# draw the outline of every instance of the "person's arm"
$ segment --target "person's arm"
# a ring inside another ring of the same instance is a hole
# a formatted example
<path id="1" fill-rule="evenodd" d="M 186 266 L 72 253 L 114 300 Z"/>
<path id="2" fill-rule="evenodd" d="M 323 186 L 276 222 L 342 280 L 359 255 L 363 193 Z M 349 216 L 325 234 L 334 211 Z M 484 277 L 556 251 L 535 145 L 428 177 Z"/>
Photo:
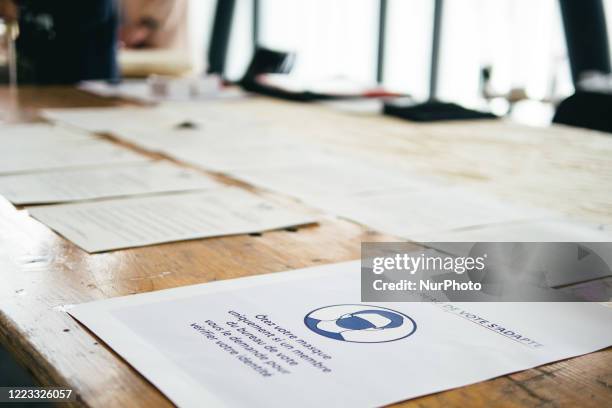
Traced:
<path id="1" fill-rule="evenodd" d="M 137 47 L 145 45 L 153 36 L 157 31 L 170 28 L 183 23 L 182 19 L 183 15 L 183 11 L 186 6 L 186 0 L 148 0 L 141 11 L 141 16 L 137 22 L 131 26 L 126 28 L 122 34 L 122 41 L 129 47 Z"/>
<path id="2" fill-rule="evenodd" d="M 179 0 L 149 0 L 144 8 L 143 6 L 141 21 L 142 23 L 152 25 L 157 29 L 162 25 L 175 18 L 176 12 L 180 2 Z"/>
<path id="3" fill-rule="evenodd" d="M 0 18 L 4 20 L 10 22 L 15 22 L 18 18 L 18 9 L 16 3 L 12 0 L 0 0 Z"/>

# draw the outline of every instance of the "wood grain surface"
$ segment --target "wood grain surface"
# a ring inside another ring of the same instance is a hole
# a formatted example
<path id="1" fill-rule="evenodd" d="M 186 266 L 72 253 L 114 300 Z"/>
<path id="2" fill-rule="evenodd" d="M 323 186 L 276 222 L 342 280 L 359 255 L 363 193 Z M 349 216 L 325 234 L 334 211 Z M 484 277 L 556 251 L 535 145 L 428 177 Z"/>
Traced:
<path id="1" fill-rule="evenodd" d="M 67 305 L 143 292 L 360 258 L 361 241 L 382 241 L 394 239 L 348 221 L 322 214 L 320 225 L 255 234 L 188 241 L 91 255 L 73 245 L 4 200 L 0 202 L 0 342 L 44 385 L 72 387 L 78 396 L 77 405 L 98 407 L 119 406 L 147 407 L 172 405 L 160 392 L 92 334 L 65 313 Z M 542 206 L 596 222 L 612 224 L 612 138 L 598 133 L 559 127 L 536 129 L 501 122 L 419 125 L 377 116 L 340 113 L 327 107 L 286 103 L 259 98 L 230 102 L 227 108 L 273 119 L 289 129 L 348 150 L 357 155 L 371 156 L 458 184 L 471 186 L 522 204 Z M 603 407 L 612 405 L 612 348 L 603 351 L 405 402 L 402 407 L 463 407 L 467 406 L 532 407 Z M 0 120 L 18 122 L 38 120 L 37 109 L 48 107 L 119 106 L 122 101 L 101 99 L 70 88 L 21 88 L 18 96 L 11 95 L 6 88 L 0 88 Z M 277 194 L 259 192 L 271 198 L 298 207 L 302 204 Z"/>

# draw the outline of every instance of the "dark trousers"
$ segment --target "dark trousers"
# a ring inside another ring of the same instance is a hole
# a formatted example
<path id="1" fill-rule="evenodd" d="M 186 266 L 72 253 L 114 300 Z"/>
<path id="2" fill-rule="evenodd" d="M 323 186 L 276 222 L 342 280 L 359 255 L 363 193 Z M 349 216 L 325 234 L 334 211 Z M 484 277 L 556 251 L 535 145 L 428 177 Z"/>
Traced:
<path id="1" fill-rule="evenodd" d="M 20 35 L 17 41 L 17 48 L 20 83 L 50 84 L 69 84 L 88 79 L 117 79 L 118 75 L 116 56 L 118 21 L 117 8 L 115 0 L 21 0 L 19 4 L 20 8 Z"/>

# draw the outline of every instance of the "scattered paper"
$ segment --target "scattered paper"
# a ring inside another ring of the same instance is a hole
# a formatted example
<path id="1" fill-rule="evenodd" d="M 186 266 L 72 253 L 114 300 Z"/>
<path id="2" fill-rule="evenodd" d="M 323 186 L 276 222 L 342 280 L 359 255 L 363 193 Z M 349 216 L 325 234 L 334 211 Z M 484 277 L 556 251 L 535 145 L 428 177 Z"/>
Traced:
<path id="1" fill-rule="evenodd" d="M 203 173 L 167 163 L 158 162 L 133 165 L 114 166 L 106 168 L 96 168 L 61 170 L 42 173 L 34 173 L 6 176 L 0 176 L 0 194 L 16 205 L 51 203 L 63 202 L 156 193 L 206 189 L 221 186 Z"/>
<path id="2" fill-rule="evenodd" d="M 153 129 L 158 126 L 167 126 L 175 123 L 179 123 L 186 118 L 177 111 L 172 112 L 163 108 L 133 107 L 107 108 L 81 108 L 59 109 L 45 109 L 40 112 L 48 120 L 92 132 L 103 133 L 110 132 L 119 127 L 133 127 L 137 125 L 147 126 Z"/>
<path id="3" fill-rule="evenodd" d="M 502 223 L 453 230 L 441 231 L 429 234 L 422 234 L 419 239 L 423 242 L 479 242 L 612 242 L 612 230 L 609 225 L 582 222 L 565 218 L 548 218 Z"/>
<path id="4" fill-rule="evenodd" d="M 129 130 L 153 133 L 172 129 L 185 130 L 202 128 L 203 124 L 221 124 L 229 126 L 233 125 L 240 133 L 247 133 L 252 130 L 247 126 L 262 122 L 256 118 L 238 117 L 224 108 L 224 102 L 170 102 L 154 107 L 117 107 L 93 108 L 44 109 L 41 112 L 44 117 L 53 122 L 97 133 L 112 133 L 122 137 L 122 131 Z M 189 124 L 193 126 L 185 126 Z"/>
<path id="5" fill-rule="evenodd" d="M 77 305 L 68 312 L 104 341 L 178 406 L 269 407 L 273 406 L 316 407 L 350 406 L 355 407 L 381 406 L 466 385 L 602 349 L 612 344 L 612 310 L 597 304 L 583 303 L 402 303 L 360 304 L 360 262 L 349 262 L 294 271 L 197 285 Z"/>
<path id="6" fill-rule="evenodd" d="M 45 170 L 105 165 L 115 164 L 134 163 L 149 161 L 147 157 L 136 153 L 126 148 L 107 142 L 94 140 L 81 142 L 67 142 L 45 147 L 24 149 L 17 154 L 13 151 L 0 151 L 0 174 L 18 173 Z"/>
<path id="7" fill-rule="evenodd" d="M 542 218 L 550 213 L 543 210 L 516 206 L 465 188 L 453 187 L 439 187 L 426 189 L 405 189 L 329 198 L 319 200 L 318 206 L 337 215 L 353 220 L 385 233 L 412 240 L 420 240 L 424 234 L 435 234 L 435 232 L 489 224 Z"/>
<path id="8" fill-rule="evenodd" d="M 415 240 L 426 243 L 430 246 L 458 256 L 467 256 L 475 243 L 493 243 L 500 242 L 521 243 L 576 243 L 578 250 L 567 253 L 567 247 L 571 251 L 571 247 L 558 246 L 556 255 L 547 255 L 546 262 L 537 264 L 539 270 L 552 270 L 556 272 L 547 275 L 548 285 L 552 287 L 558 287 L 611 276 L 610 268 L 600 265 L 612 265 L 612 254 L 610 250 L 610 242 L 612 242 L 612 232 L 608 225 L 593 224 L 562 218 L 543 219 L 511 222 L 445 231 L 438 231 L 434 233 L 423 234 Z M 581 273 L 560 273 L 561 269 L 571 268 Z"/>
<path id="9" fill-rule="evenodd" d="M 141 125 L 132 127 L 116 127 L 113 132 L 121 139 L 137 145 L 148 150 L 163 153 L 173 157 L 198 157 L 200 152 L 205 152 L 201 155 L 204 159 L 210 155 L 209 150 L 216 151 L 223 149 L 247 148 L 253 146 L 271 146 L 286 143 L 284 136 L 274 130 L 255 123 L 250 123 L 246 132 L 245 127 L 241 122 L 235 123 L 229 122 L 221 123 L 215 120 L 201 119 L 197 121 L 187 121 L 180 123 L 174 123 L 169 126 L 163 126 L 153 129 Z"/>
<path id="10" fill-rule="evenodd" d="M 281 169 L 292 166 L 304 166 L 308 165 L 315 166 L 319 163 L 328 161 L 334 156 L 329 150 L 318 146 L 299 143 L 286 142 L 273 144 L 267 142 L 232 146 L 212 144 L 206 148 L 200 149 L 171 149 L 171 155 L 181 160 L 208 169 L 231 174 L 238 171 L 252 169 Z"/>
<path id="11" fill-rule="evenodd" d="M 316 218 L 297 211 L 289 210 L 248 192 L 235 188 L 220 188 L 201 192 L 99 201 L 93 202 L 36 207 L 29 209 L 31 215 L 90 253 L 192 239 L 256 232 L 292 226 L 314 223 Z"/>
<path id="12" fill-rule="evenodd" d="M 2 144 L 2 151 L 7 152 L 11 151 L 16 152 L 26 149 L 39 149 L 53 146 L 62 143 L 90 141 L 95 140 L 93 136 L 84 132 L 69 128 L 42 123 L 40 124 L 28 124 L 0 125 L 0 144 Z"/>
<path id="13" fill-rule="evenodd" d="M 86 138 L 90 137 L 88 134 L 82 131 L 44 122 L 34 122 L 32 123 L 8 123 L 0 124 L 0 138 L 5 139 L 36 138 L 40 137 L 41 139 L 49 137 L 65 138 Z"/>
<path id="14" fill-rule="evenodd" d="M 319 197 L 340 196 L 406 188 L 423 188 L 429 185 L 429 181 L 411 172 L 385 166 L 381 164 L 368 163 L 354 159 L 335 157 L 328 160 L 301 166 L 294 165 L 289 167 L 253 170 L 233 171 L 232 176 L 256 186 L 290 195 L 299 198 L 316 206 Z"/>

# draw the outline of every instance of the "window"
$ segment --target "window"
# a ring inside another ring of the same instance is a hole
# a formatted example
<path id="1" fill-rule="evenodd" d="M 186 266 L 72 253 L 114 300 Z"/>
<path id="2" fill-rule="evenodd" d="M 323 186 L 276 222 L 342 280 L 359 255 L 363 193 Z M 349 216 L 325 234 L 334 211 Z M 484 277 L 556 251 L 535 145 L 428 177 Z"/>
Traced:
<path id="1" fill-rule="evenodd" d="M 440 66 L 440 98 L 471 104 L 479 100 L 480 69 L 489 65 L 492 69 L 491 85 L 494 93 L 505 94 L 514 89 L 523 89 L 530 99 L 557 99 L 571 94 L 573 90 L 561 18 L 557 0 L 498 0 L 494 2 L 483 0 L 446 0 L 444 9 Z"/>
<path id="2" fill-rule="evenodd" d="M 375 81 L 376 73 L 378 6 L 379 2 L 375 0 L 261 0 L 260 43 L 264 47 L 297 52 L 297 57 L 294 72 L 296 76 L 312 78 L 327 78 L 339 76 L 358 81 Z"/>
<path id="3" fill-rule="evenodd" d="M 384 78 L 385 85 L 394 90 L 410 94 L 418 99 L 426 99 L 429 95 L 430 68 L 433 25 L 433 16 L 434 4 L 433 0 L 391 0 L 388 7 Z"/>
<path id="4" fill-rule="evenodd" d="M 471 105 L 482 105 L 481 72 L 484 67 L 491 67 L 490 92 L 502 96 L 518 89 L 534 100 L 559 100 L 573 92 L 561 18 L 557 0 L 445 0 L 443 11 L 438 89 L 440 99 Z M 311 79 L 342 77 L 362 82 L 375 82 L 378 36 L 379 0 L 259 0 L 259 41 L 262 46 L 282 50 L 295 51 L 297 56 L 294 75 Z M 434 0 L 388 0 L 385 50 L 384 83 L 389 89 L 410 94 L 419 100 L 426 100 L 429 91 Z M 237 0 L 227 64 L 227 76 L 231 79 L 239 79 L 251 57 L 253 48 L 253 0 Z M 605 0 L 608 13 L 612 10 L 612 0 Z M 208 9 L 213 9 L 216 1 L 208 0 Z M 193 0 L 201 10 L 203 1 Z M 205 31 L 200 23 L 196 30 Z"/>
<path id="5" fill-rule="evenodd" d="M 604 0 L 604 5 L 607 27 L 608 41 L 610 48 L 610 55 L 612 60 L 612 0 Z"/>

